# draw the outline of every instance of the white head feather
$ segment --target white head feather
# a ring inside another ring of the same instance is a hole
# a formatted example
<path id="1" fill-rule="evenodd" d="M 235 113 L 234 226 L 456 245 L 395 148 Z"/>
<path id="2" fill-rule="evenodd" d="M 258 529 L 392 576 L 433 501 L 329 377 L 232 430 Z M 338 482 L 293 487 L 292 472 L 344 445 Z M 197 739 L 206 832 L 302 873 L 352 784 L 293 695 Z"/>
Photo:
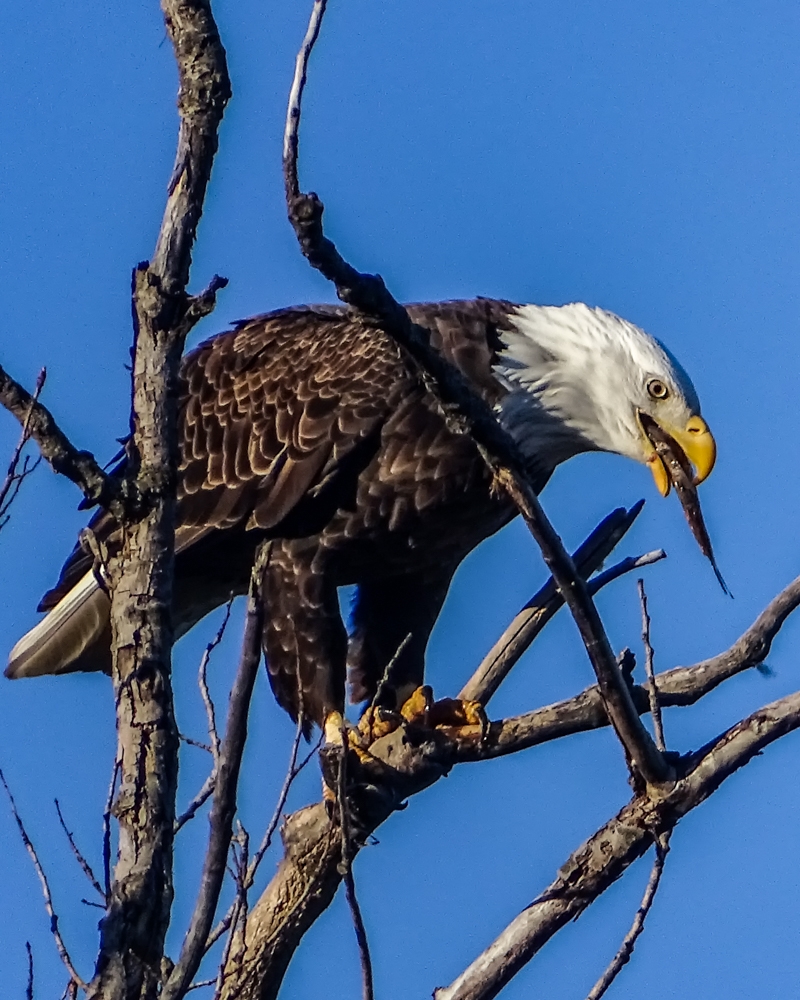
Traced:
<path id="1" fill-rule="evenodd" d="M 580 452 L 594 450 L 614 452 L 645 463 L 652 450 L 645 440 L 636 410 L 647 413 L 663 425 L 684 426 L 690 417 L 701 412 L 697 394 L 686 372 L 663 345 L 636 326 L 610 312 L 580 303 L 558 306 L 521 305 L 508 316 L 514 328 L 501 334 L 505 346 L 494 372 L 509 392 L 499 404 L 501 420 L 528 456 L 551 459 L 553 466 Z M 667 397 L 656 400 L 648 389 L 656 378 L 667 388 Z"/>

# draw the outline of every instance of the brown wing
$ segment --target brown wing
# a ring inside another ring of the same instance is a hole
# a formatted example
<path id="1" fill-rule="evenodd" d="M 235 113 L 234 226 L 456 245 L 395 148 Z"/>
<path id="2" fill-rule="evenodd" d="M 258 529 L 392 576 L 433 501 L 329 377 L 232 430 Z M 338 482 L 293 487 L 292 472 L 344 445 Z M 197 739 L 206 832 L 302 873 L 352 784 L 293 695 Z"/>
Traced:
<path id="1" fill-rule="evenodd" d="M 317 307 L 289 309 L 254 318 L 203 344 L 183 359 L 180 410 L 177 551 L 182 553 L 212 531 L 240 525 L 272 532 L 290 515 L 301 499 L 321 491 L 348 457 L 377 430 L 390 411 L 389 390 L 413 376 L 413 365 L 404 361 L 398 348 L 377 330 L 351 318 L 344 309 Z M 55 588 L 43 597 L 39 610 L 49 610 L 91 568 L 92 558 L 76 545 Z M 89 526 L 102 541 L 111 535 L 116 524 L 106 512 L 98 512 Z"/>
<path id="2" fill-rule="evenodd" d="M 416 367 L 380 330 L 353 318 L 344 308 L 318 306 L 286 309 L 244 321 L 233 329 L 209 340 L 184 357 L 181 374 L 177 551 L 182 553 L 216 529 L 239 526 L 277 533 L 304 497 L 312 499 L 332 483 L 343 463 L 380 428 L 392 411 L 391 395 L 396 401 L 400 384 L 416 385 Z M 491 371 L 511 304 L 499 301 L 481 299 L 409 305 L 411 318 L 431 329 L 433 343 L 494 403 L 499 391 Z M 77 545 L 64 567 L 57 586 L 43 597 L 39 610 L 49 610 L 91 568 L 92 558 Z M 116 523 L 106 512 L 99 512 L 89 525 L 101 541 L 111 537 Z"/>

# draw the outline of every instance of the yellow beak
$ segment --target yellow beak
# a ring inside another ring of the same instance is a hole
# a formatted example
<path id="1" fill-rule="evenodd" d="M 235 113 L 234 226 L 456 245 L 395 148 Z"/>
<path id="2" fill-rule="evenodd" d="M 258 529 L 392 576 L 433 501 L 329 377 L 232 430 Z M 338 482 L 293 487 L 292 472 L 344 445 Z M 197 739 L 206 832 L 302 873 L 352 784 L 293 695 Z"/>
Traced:
<path id="1" fill-rule="evenodd" d="M 716 443 L 706 423 L 698 414 L 691 417 L 683 429 L 670 425 L 659 423 L 660 427 L 677 442 L 695 468 L 694 485 L 702 483 L 712 471 L 716 458 Z M 657 487 L 662 496 L 667 496 L 671 486 L 671 480 L 664 464 L 653 447 L 647 459 Z"/>

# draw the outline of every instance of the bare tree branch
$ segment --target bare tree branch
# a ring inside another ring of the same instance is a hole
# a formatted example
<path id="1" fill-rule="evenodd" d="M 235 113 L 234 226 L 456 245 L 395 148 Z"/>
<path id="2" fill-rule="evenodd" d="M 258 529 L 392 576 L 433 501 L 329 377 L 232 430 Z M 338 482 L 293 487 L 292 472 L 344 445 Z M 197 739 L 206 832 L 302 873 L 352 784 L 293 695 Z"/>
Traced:
<path id="1" fill-rule="evenodd" d="M 318 750 L 323 739 L 322 733 L 317 743 L 298 766 L 296 762 L 304 725 L 304 718 L 301 707 L 298 716 L 295 734 L 290 754 L 290 759 L 285 778 L 273 814 L 257 851 L 248 867 L 245 882 L 245 891 L 249 891 L 254 882 L 257 871 L 266 853 L 271 845 L 274 834 L 280 820 L 293 781 L 309 762 Z M 226 931 L 231 930 L 230 941 L 232 945 L 238 909 L 238 900 L 233 903 L 226 915 L 208 937 L 205 948 L 207 952 Z M 231 948 L 227 948 L 227 955 L 223 960 L 221 971 L 227 966 Z"/>
<path id="2" fill-rule="evenodd" d="M 217 729 L 214 705 L 210 695 L 207 682 L 207 668 L 213 651 L 221 642 L 230 619 L 232 609 L 233 599 L 228 602 L 223 620 L 216 634 L 204 651 L 198 671 L 198 683 L 206 711 L 209 735 L 214 764 L 214 771 L 218 767 L 220 750 L 220 741 Z"/>
<path id="3" fill-rule="evenodd" d="M 18 827 L 22 841 L 32 861 L 41 884 L 47 913 L 50 918 L 51 930 L 60 957 L 73 981 L 86 991 L 88 987 L 76 971 L 62 937 L 58 925 L 58 917 L 54 910 L 49 883 L 36 851 L 30 839 L 17 809 L 15 801 L 1 769 L 0 770 L 0 780 L 7 795 L 12 813 Z M 32 969 L 32 958 L 28 969 Z M 32 971 L 28 977 L 32 980 Z"/>
<path id="4" fill-rule="evenodd" d="M 125 517 L 127 506 L 133 500 L 129 488 L 120 483 L 114 484 L 89 452 L 78 450 L 60 429 L 50 411 L 37 400 L 38 392 L 31 395 L 0 366 L 0 403 L 18 419 L 28 437 L 36 442 L 42 455 L 56 472 L 68 478 L 79 487 L 89 504 L 100 503 L 120 518 Z"/>
<path id="5" fill-rule="evenodd" d="M 630 960 L 637 940 L 643 931 L 646 918 L 653 904 L 660 882 L 669 846 L 671 831 L 667 831 L 658 838 L 655 845 L 656 856 L 642 901 L 632 924 L 612 962 L 587 996 L 587 1000 L 600 1000 L 621 970 Z"/>
<path id="6" fill-rule="evenodd" d="M 652 906 L 659 887 L 670 842 L 672 831 L 667 830 L 655 838 L 655 859 L 643 898 L 634 920 L 619 949 L 603 974 L 587 996 L 587 1000 L 600 1000 L 622 969 L 630 960 L 637 940 L 643 931 L 646 918 Z M 654 654 L 650 639 L 650 620 L 643 580 L 639 579 L 637 583 L 642 612 L 642 637 L 645 648 L 646 666 L 650 709 L 653 720 L 657 746 L 662 752 L 666 750 L 658 692 L 653 666 Z"/>
<path id="7" fill-rule="evenodd" d="M 111 887 L 111 820 L 115 790 L 120 767 L 119 758 L 115 760 L 103 815 L 103 846 L 104 896 L 107 901 L 110 897 Z"/>
<path id="8" fill-rule="evenodd" d="M 42 368 L 38 375 L 31 403 L 22 425 L 20 437 L 9 462 L 5 479 L 0 489 L 0 530 L 7 523 L 9 515 L 7 513 L 11 505 L 18 494 L 23 482 L 38 466 L 41 456 L 30 467 L 27 455 L 20 472 L 17 471 L 22 453 L 30 437 L 30 423 L 32 415 L 32 407 L 37 402 L 46 380 L 46 369 Z"/>
<path id="9" fill-rule="evenodd" d="M 457 697 L 464 700 L 477 701 L 486 705 L 510 671 L 542 630 L 564 603 L 552 577 L 519 612 L 494 645 Z M 665 557 L 663 550 L 647 554 L 636 559 L 626 559 L 593 580 L 588 579 L 603 563 L 617 545 L 641 511 L 644 501 L 639 501 L 630 511 L 620 508 L 614 511 L 601 522 L 574 553 L 572 557 L 578 571 L 586 581 L 592 595 L 606 585 L 625 573 Z"/>
<path id="10" fill-rule="evenodd" d="M 302 95 L 309 60 L 325 9 L 325 0 L 315 0 L 308 30 L 296 64 L 285 127 L 283 165 L 288 213 L 302 251 L 309 263 L 335 284 L 339 299 L 379 322 L 384 332 L 398 342 L 436 382 L 437 391 L 453 426 L 470 435 L 476 443 L 496 483 L 503 488 L 527 524 L 575 620 L 594 669 L 615 730 L 624 748 L 630 765 L 648 784 L 659 784 L 672 779 L 671 769 L 640 720 L 612 651 L 603 626 L 585 584 L 560 539 L 544 513 L 526 475 L 526 465 L 512 437 L 500 426 L 487 402 L 473 391 L 461 373 L 431 347 L 429 331 L 412 323 L 405 309 L 393 298 L 379 276 L 362 274 L 346 263 L 322 230 L 323 205 L 315 194 L 301 194 L 297 172 L 298 140 Z"/>
<path id="11" fill-rule="evenodd" d="M 222 996 L 228 1000 L 274 1000 L 289 961 L 306 930 L 330 903 L 340 882 L 341 843 L 336 826 L 330 823 L 322 803 L 302 809 L 288 818 L 282 830 L 285 853 L 276 874 L 253 909 L 248 924 L 246 950 L 242 943 L 231 957 L 231 976 Z M 519 717 L 492 723 L 483 740 L 479 726 L 420 732 L 410 742 L 401 729 L 372 743 L 369 749 L 375 769 L 362 779 L 365 786 L 380 787 L 386 797 L 369 801 L 366 814 L 361 813 L 362 829 L 370 833 L 404 800 L 436 781 L 456 764 L 489 759 L 609 724 L 602 699 L 596 685 L 575 697 Z M 788 614 L 800 604 L 800 577 L 774 599 L 756 621 L 726 653 L 691 667 L 677 668 L 658 675 L 659 699 L 662 705 L 691 705 L 726 679 L 761 662 Z M 650 711 L 647 686 L 632 688 L 638 712 Z"/>
<path id="12" fill-rule="evenodd" d="M 726 651 L 692 666 L 675 668 L 656 675 L 660 707 L 687 707 L 693 705 L 719 685 L 737 674 L 761 664 L 768 654 L 773 640 L 788 617 L 800 604 L 800 577 L 773 599 L 748 630 Z M 573 697 L 519 716 L 492 723 L 482 745 L 478 726 L 473 727 L 473 743 L 462 743 L 458 753 L 459 761 L 494 758 L 577 733 L 604 727 L 609 724 L 603 701 L 597 686 L 593 686 Z M 651 709 L 648 685 L 633 685 L 631 692 L 638 711 L 645 714 Z"/>
<path id="13" fill-rule="evenodd" d="M 225 56 L 208 0 L 161 0 L 165 21 L 178 64 L 180 124 L 176 159 L 169 185 L 167 203 L 151 264 L 140 264 L 132 276 L 135 336 L 130 472 L 146 502 L 141 520 L 124 526 L 120 560 L 112 571 L 112 677 L 116 697 L 120 790 L 115 809 L 120 828 L 118 859 L 107 914 L 101 925 L 101 947 L 90 995 L 107 1000 L 153 1000 L 159 987 L 164 943 L 172 898 L 172 858 L 179 741 L 174 716 L 170 673 L 172 584 L 174 563 L 175 488 L 177 469 L 177 379 L 185 337 L 195 322 L 214 308 L 216 291 L 226 283 L 216 276 L 202 295 L 193 298 L 186 295 L 193 243 L 218 142 L 217 132 L 230 92 Z"/>
<path id="14" fill-rule="evenodd" d="M 644 853 L 657 837 L 673 828 L 680 818 L 706 800 L 723 781 L 777 739 L 800 727 L 800 693 L 795 693 L 766 706 L 735 725 L 685 762 L 691 767 L 664 796 L 638 795 L 603 827 L 571 855 L 552 884 L 506 928 L 504 932 L 449 986 L 434 991 L 435 1000 L 491 1000 L 564 924 L 578 916 L 636 860 Z"/>
<path id="15" fill-rule="evenodd" d="M 643 579 L 638 579 L 637 586 L 640 599 L 642 618 L 642 638 L 645 650 L 645 667 L 648 684 L 648 691 L 650 710 L 654 728 L 656 743 L 660 750 L 664 751 L 666 747 L 656 678 L 654 672 L 654 652 L 650 639 L 650 628 L 651 622 L 648 612 L 647 600 Z"/>
<path id="16" fill-rule="evenodd" d="M 197 812 L 213 794 L 216 780 L 216 768 L 206 778 L 201 788 L 188 805 L 182 814 L 175 820 L 174 831 L 176 833 L 188 822 L 193 819 Z"/>
<path id="17" fill-rule="evenodd" d="M 96 878 L 92 869 L 88 862 L 78 848 L 75 842 L 73 835 L 67 827 L 61 811 L 58 799 L 54 799 L 60 824 L 67 838 L 73 853 L 80 866 L 90 882 L 103 900 L 106 901 L 106 894 Z"/>
<path id="18" fill-rule="evenodd" d="M 176 1000 L 183 995 L 198 969 L 213 920 L 225 873 L 225 864 L 231 839 L 239 772 L 247 734 L 247 720 L 253 689 L 261 658 L 261 643 L 264 619 L 264 606 L 261 581 L 270 549 L 268 541 L 259 552 L 252 575 L 247 606 L 245 628 L 239 669 L 230 696 L 225 735 L 220 747 L 213 802 L 211 810 L 209 842 L 204 862 L 200 889 L 179 959 L 161 993 L 162 1000 Z"/>
<path id="19" fill-rule="evenodd" d="M 28 963 L 28 975 L 26 989 L 26 1000 L 34 1000 L 34 964 L 32 948 L 29 941 L 26 941 L 26 948 Z"/>
<path id="20" fill-rule="evenodd" d="M 339 869 L 344 882 L 347 901 L 350 911 L 358 945 L 362 975 L 362 1000 L 374 1000 L 374 990 L 372 962 L 363 918 L 356 894 L 355 883 L 352 868 L 352 862 L 355 851 L 351 834 L 348 795 L 348 786 L 347 763 L 349 755 L 349 746 L 347 729 L 344 725 L 341 730 L 342 750 L 338 775 L 337 800 L 341 842 L 341 860 Z"/>

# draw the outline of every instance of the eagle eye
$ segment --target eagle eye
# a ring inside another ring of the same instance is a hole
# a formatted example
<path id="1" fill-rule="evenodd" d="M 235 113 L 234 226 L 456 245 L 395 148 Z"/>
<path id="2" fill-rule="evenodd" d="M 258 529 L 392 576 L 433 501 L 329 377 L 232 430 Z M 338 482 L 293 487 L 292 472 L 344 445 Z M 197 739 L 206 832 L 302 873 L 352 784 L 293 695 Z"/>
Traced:
<path id="1" fill-rule="evenodd" d="M 652 399 L 659 400 L 665 400 L 669 395 L 669 389 L 663 381 L 657 378 L 651 378 L 647 384 L 647 390 Z"/>

